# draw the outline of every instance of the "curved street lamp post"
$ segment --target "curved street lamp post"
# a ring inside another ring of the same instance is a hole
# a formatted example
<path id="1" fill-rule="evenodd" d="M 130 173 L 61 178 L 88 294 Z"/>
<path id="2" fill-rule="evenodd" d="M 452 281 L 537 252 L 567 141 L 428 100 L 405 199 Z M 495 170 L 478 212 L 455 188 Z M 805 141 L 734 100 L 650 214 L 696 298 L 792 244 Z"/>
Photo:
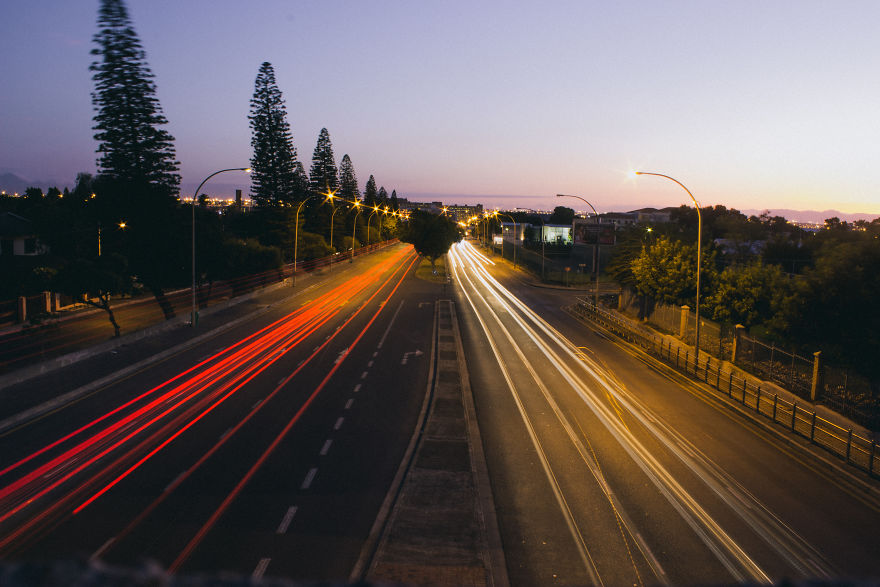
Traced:
<path id="1" fill-rule="evenodd" d="M 298 251 L 298 219 L 301 208 L 306 202 L 318 196 L 309 196 L 302 201 L 298 206 L 295 216 L 295 233 L 294 256 L 293 262 L 292 285 L 294 288 L 296 284 L 297 255 Z"/>
<path id="2" fill-rule="evenodd" d="M 201 189 L 209 179 L 218 174 L 231 171 L 243 171 L 247 173 L 251 173 L 251 168 L 245 167 L 243 168 L 230 168 L 217 171 L 209 175 L 200 183 L 193 196 L 192 203 L 192 302 L 191 327 L 195 327 L 197 323 L 198 318 L 196 300 L 196 270 L 195 253 L 196 249 L 195 228 L 195 214 L 196 200 Z"/>
<path id="3" fill-rule="evenodd" d="M 357 219 L 359 215 L 362 211 L 360 203 L 356 199 L 353 205 L 358 210 L 354 218 L 353 227 L 352 240 L 351 244 L 352 250 L 350 261 L 352 263 L 354 258 L 355 252 L 355 245 L 356 225 Z"/>
<path id="4" fill-rule="evenodd" d="M 516 261 L 516 246 L 518 238 L 517 224 L 513 217 L 507 214 L 501 213 L 496 210 L 494 213 L 495 216 L 505 216 L 511 219 L 513 223 L 514 227 L 513 252 L 513 257 L 514 269 L 517 266 Z M 502 246 L 502 257 L 503 255 L 503 244 Z M 503 227 L 502 229 L 502 236 L 503 234 Z"/>
<path id="5" fill-rule="evenodd" d="M 700 338 L 700 284 L 701 262 L 701 241 L 702 229 L 701 212 L 699 204 L 693 195 L 684 184 L 674 178 L 663 174 L 650 172 L 634 171 L 635 175 L 649 175 L 661 177 L 671 180 L 677 184 L 686 191 L 692 200 L 696 208 L 698 217 L 697 257 L 695 315 L 696 313 L 695 341 L 695 357 L 697 368 L 699 368 Z"/>
<path id="6" fill-rule="evenodd" d="M 371 238 L 370 231 L 370 223 L 373 216 L 380 211 L 377 205 L 373 205 L 373 210 L 368 217 L 367 232 L 367 244 L 369 247 Z"/>
<path id="7" fill-rule="evenodd" d="M 598 295 L 599 287 L 599 249 L 598 240 L 599 236 L 598 231 L 596 236 L 597 240 L 594 246 L 594 262 L 595 278 L 594 301 L 597 310 L 599 304 L 598 300 L 599 294 Z M 598 226 L 600 222 L 598 213 L 591 203 L 585 199 L 579 196 L 561 194 L 557 194 L 557 197 L 567 197 L 579 199 L 587 204 L 593 210 L 597 225 Z"/>

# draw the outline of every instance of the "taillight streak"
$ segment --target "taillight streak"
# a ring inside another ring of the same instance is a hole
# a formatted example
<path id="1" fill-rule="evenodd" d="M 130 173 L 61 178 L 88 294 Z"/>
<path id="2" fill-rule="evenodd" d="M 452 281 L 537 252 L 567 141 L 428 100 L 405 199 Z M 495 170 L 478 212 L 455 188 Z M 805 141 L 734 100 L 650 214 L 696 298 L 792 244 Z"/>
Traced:
<path id="1" fill-rule="evenodd" d="M 0 471 L 0 476 L 7 475 L 21 466 L 79 436 L 115 415 L 152 396 L 149 402 L 18 479 L 0 490 L 0 503 L 9 501 L 12 495 L 25 490 L 30 485 L 34 486 L 25 500 L 0 515 L 1 523 L 71 479 L 161 421 L 172 416 L 164 425 L 67 495 L 54 501 L 53 505 L 1 541 L 0 547 L 8 546 L 12 540 L 62 508 L 63 504 L 142 454 L 149 451 L 108 484 L 76 508 L 76 513 L 95 500 L 157 453 L 303 340 L 338 314 L 347 301 L 368 287 L 402 256 L 403 252 L 334 288 L 322 297 L 276 321 L 166 381 Z M 64 472 L 63 476 L 46 485 L 43 479 Z M 179 381 L 172 390 L 161 392 L 169 385 Z M 314 352 L 296 371 L 318 353 Z M 204 370 L 184 379 L 200 368 Z M 163 439 L 160 444 L 150 449 L 153 444 Z M 133 430 L 136 422 L 143 422 Z"/>

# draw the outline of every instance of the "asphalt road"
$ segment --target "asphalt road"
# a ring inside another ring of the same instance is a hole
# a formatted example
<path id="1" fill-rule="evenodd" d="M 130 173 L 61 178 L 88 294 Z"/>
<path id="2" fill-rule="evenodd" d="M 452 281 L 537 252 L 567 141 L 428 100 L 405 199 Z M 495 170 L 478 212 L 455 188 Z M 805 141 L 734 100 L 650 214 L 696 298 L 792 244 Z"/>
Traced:
<path id="1" fill-rule="evenodd" d="M 478 418 L 489 468 L 511 584 L 596 584 L 615 585 L 764 583 L 791 580 L 880 577 L 875 534 L 880 523 L 878 482 L 823 457 L 821 453 L 720 399 L 591 326 L 583 325 L 561 309 L 574 301 L 571 292 L 529 286 L 505 264 L 494 265 L 466 242 L 453 247 L 451 262 Z"/>
<path id="2" fill-rule="evenodd" d="M 0 557 L 9 560 L 54 560 L 72 557 L 96 557 L 113 564 L 135 565 L 150 559 L 178 574 L 229 571 L 240 574 L 343 582 L 355 564 L 412 434 L 425 394 L 435 306 L 443 287 L 413 277 L 417 262 L 409 247 L 402 245 L 334 268 L 332 278 L 314 284 L 259 315 L 118 382 L 106 386 L 22 426 L 9 429 L 0 438 Z"/>

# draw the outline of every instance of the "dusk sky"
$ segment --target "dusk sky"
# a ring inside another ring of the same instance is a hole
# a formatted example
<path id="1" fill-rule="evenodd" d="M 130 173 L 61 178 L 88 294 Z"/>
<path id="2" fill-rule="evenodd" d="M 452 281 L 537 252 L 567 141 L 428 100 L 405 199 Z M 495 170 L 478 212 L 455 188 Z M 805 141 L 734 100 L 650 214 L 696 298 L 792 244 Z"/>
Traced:
<path id="1" fill-rule="evenodd" d="M 273 63 L 299 157 L 308 169 L 320 128 L 328 128 L 338 162 L 349 153 L 362 187 L 371 173 L 379 184 L 412 199 L 438 198 L 450 203 L 553 209 L 556 193 L 580 194 L 602 211 L 691 203 L 675 183 L 654 177 L 628 178 L 630 168 L 669 174 L 687 185 L 702 205 L 722 204 L 739 209 L 829 209 L 880 215 L 880 57 L 879 1 L 570 1 L 319 1 L 127 0 L 129 14 L 145 50 L 180 161 L 184 196 L 213 170 L 250 164 L 249 102 L 260 63 Z M 90 71 L 98 5 L 97 0 L 36 0 L 3 3 L 0 43 L 4 89 L 0 94 L 0 172 L 72 187 L 77 171 L 95 172 Z M 214 193 L 248 181 L 231 173 L 216 177 L 203 192 Z"/>

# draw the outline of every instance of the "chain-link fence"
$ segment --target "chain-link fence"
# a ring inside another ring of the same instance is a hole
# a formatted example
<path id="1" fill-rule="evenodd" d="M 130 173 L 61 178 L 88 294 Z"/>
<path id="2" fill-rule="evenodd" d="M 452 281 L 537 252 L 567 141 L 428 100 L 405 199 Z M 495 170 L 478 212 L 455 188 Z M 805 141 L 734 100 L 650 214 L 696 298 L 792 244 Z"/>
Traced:
<path id="1" fill-rule="evenodd" d="M 663 331 L 678 336 L 689 345 L 694 345 L 696 338 L 696 313 L 690 307 L 673 304 L 653 303 L 630 292 L 623 292 L 621 296 L 621 310 L 630 315 L 637 316 Z M 732 326 L 718 323 L 700 316 L 700 349 L 726 360 L 730 359 L 732 355 L 734 330 Z"/>
<path id="2" fill-rule="evenodd" d="M 740 332 L 737 342 L 737 348 L 735 364 L 766 380 L 773 382 L 804 398 L 810 398 L 814 375 L 814 365 L 815 359 L 801 356 L 778 347 L 774 343 L 768 344 Z"/>

